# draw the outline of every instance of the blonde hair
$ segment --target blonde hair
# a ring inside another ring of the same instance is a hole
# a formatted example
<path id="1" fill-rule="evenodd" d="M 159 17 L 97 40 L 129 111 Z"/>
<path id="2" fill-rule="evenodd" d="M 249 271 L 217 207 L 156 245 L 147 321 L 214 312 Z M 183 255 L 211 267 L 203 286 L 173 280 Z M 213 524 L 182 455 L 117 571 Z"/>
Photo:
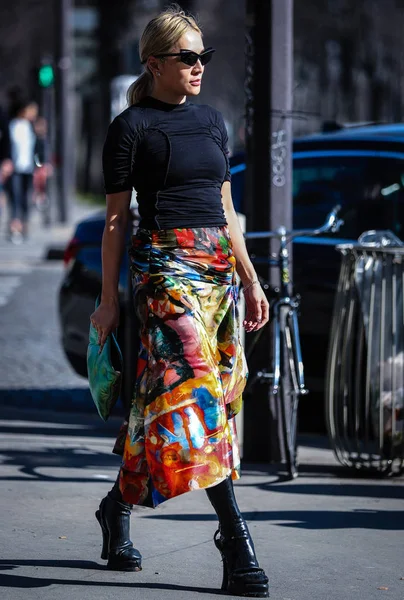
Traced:
<path id="1" fill-rule="evenodd" d="M 139 48 L 140 59 L 143 65 L 150 56 L 161 54 L 169 53 L 178 41 L 190 28 L 203 35 L 194 17 L 188 14 L 177 4 L 173 4 L 160 13 L 147 24 L 140 39 Z M 137 103 L 152 92 L 153 84 L 153 77 L 151 72 L 147 66 L 144 71 L 136 81 L 131 84 L 127 92 L 127 102 L 129 106 Z"/>

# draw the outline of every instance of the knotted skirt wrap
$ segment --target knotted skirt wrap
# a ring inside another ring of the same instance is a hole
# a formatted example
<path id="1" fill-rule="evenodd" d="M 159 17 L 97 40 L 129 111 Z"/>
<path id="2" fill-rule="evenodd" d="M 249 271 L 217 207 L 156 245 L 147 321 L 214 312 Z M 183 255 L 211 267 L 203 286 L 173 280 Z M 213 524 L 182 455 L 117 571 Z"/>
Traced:
<path id="1" fill-rule="evenodd" d="M 129 252 L 132 272 L 135 308 L 141 325 L 139 354 L 133 399 L 129 417 L 122 427 L 113 451 L 123 456 L 120 474 L 120 489 L 126 502 L 154 507 L 168 499 L 189 491 L 214 486 L 230 475 L 235 479 L 239 477 L 239 455 L 235 422 L 235 416 L 241 407 L 242 393 L 246 383 L 247 371 L 243 348 L 240 341 L 237 308 L 237 287 L 235 271 L 235 259 L 227 226 L 191 229 L 151 230 L 140 229 L 133 238 Z"/>

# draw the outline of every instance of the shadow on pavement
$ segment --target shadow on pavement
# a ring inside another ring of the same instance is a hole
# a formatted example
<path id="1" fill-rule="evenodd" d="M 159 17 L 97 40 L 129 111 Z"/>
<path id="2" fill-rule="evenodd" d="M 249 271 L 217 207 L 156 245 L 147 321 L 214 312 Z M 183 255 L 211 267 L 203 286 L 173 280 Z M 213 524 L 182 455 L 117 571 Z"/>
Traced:
<path id="1" fill-rule="evenodd" d="M 204 588 L 192 586 L 147 582 L 143 583 L 134 581 L 133 578 L 124 583 L 113 581 L 105 581 L 64 579 L 35 577 L 1 574 L 0 577 L 0 586 L 4 587 L 25 589 L 47 587 L 53 585 L 60 585 L 94 587 L 101 588 L 105 587 L 122 588 L 143 589 L 170 590 L 184 591 L 208 594 L 222 595 L 221 591 L 215 588 Z M 99 570 L 107 571 L 96 563 L 81 561 L 46 561 L 40 560 L 24 561 L 0 560 L 0 570 L 12 570 L 21 566 L 47 567 L 49 566 L 58 568 L 63 567 L 80 569 Z"/>
<path id="2" fill-rule="evenodd" d="M 22 479 L 26 481 L 93 482 L 94 478 L 79 478 L 40 474 L 41 468 L 69 468 L 84 469 L 90 467 L 98 468 L 119 467 L 120 458 L 112 454 L 113 444 L 122 423 L 122 416 L 114 415 L 105 424 L 97 414 L 70 413 L 0 406 L 0 434 L 8 434 L 14 438 L 10 447 L 1 451 L 3 466 L 15 467 L 21 474 L 0 477 L 3 481 L 17 481 Z M 292 481 L 285 472 L 285 466 L 272 464 L 267 462 L 255 463 L 242 462 L 242 471 L 243 475 L 264 474 L 275 479 L 270 481 L 255 483 L 244 483 L 243 478 L 239 484 L 243 487 L 255 487 L 260 490 L 282 492 L 296 494 L 321 494 L 337 496 L 359 496 L 385 498 L 404 498 L 404 486 L 365 484 L 358 483 L 365 479 L 374 481 L 383 479 L 382 475 L 369 473 L 365 469 L 361 471 L 348 469 L 335 461 L 323 464 L 303 463 L 299 464 L 299 479 Z M 71 447 L 55 446 L 59 438 L 70 438 L 74 442 L 77 437 L 102 439 L 102 445 L 107 443 L 106 438 L 112 438 L 110 446 L 103 452 L 87 448 L 81 444 Z M 307 447 L 322 449 L 330 448 L 326 437 L 302 434 L 299 438 L 299 443 Z M 22 439 L 31 436 L 43 436 L 44 442 L 39 451 L 24 451 Z M 320 484 L 303 483 L 306 478 L 318 477 Z M 332 477 L 337 483 L 325 484 L 320 481 L 326 477 Z M 349 482 L 355 480 L 354 485 Z"/>
<path id="3" fill-rule="evenodd" d="M 298 479 L 285 484 L 276 482 L 270 482 L 250 484 L 249 483 L 243 484 L 243 487 L 254 487 L 260 490 L 273 492 L 294 494 L 317 495 L 354 497 L 377 498 L 404 499 L 404 485 L 395 485 L 390 482 L 382 484 L 366 483 L 344 483 L 339 482 L 333 483 L 301 483 Z"/>
<path id="4" fill-rule="evenodd" d="M 241 461 L 241 465 L 242 473 L 251 475 L 252 474 L 264 474 L 277 477 L 276 483 L 280 482 L 291 481 L 291 479 L 285 468 L 285 464 L 271 463 L 267 462 L 253 463 Z M 348 469 L 337 463 L 325 464 L 309 464 L 299 463 L 299 479 L 306 475 L 310 476 L 314 475 L 335 475 L 341 477 L 350 477 L 352 473 Z M 360 478 L 359 472 L 357 470 L 354 474 L 356 479 Z M 369 473 L 367 473 L 365 477 L 369 477 Z"/>
<path id="5" fill-rule="evenodd" d="M 101 570 L 105 571 L 105 566 L 92 561 L 80 560 L 52 560 L 38 559 L 28 560 L 26 559 L 22 560 L 18 559 L 14 560 L 10 559 L 0 559 L 0 570 L 10 570 L 20 566 L 47 567 L 68 568 L 92 570 Z"/>
<path id="6" fill-rule="evenodd" d="M 402 475 L 400 472 L 387 474 L 382 472 L 365 468 L 359 469 L 349 468 L 339 463 L 330 461 L 316 464 L 315 462 L 306 463 L 300 462 L 298 469 L 298 476 L 297 481 L 306 478 L 330 476 L 339 479 L 355 480 L 359 481 L 364 480 L 370 480 L 374 481 L 382 480 L 386 481 L 395 479 L 399 479 Z M 242 474 L 265 474 L 272 477 L 277 477 L 276 481 L 271 481 L 270 484 L 272 485 L 288 481 L 292 481 L 285 468 L 285 464 L 280 464 L 265 462 L 255 463 L 245 462 L 241 461 Z"/>
<path id="7" fill-rule="evenodd" d="M 83 413 L 72 413 L 55 411 L 26 409 L 10 407 L 0 406 L 0 433 L 6 433 L 10 434 L 15 433 L 21 435 L 42 435 L 52 437 L 64 436 L 89 437 L 114 437 L 118 434 L 119 428 L 122 423 L 123 417 L 123 413 L 120 409 L 115 411 L 113 415 L 107 422 L 103 422 L 96 412 L 95 407 L 93 414 Z"/>
<path id="8" fill-rule="evenodd" d="M 1 450 L 2 461 L 1 463 L 3 467 L 13 467 L 18 470 L 20 475 L 13 475 L 0 477 L 0 481 L 15 481 L 24 480 L 24 482 L 37 481 L 74 482 L 79 481 L 83 483 L 94 483 L 94 477 L 89 478 L 83 477 L 78 478 L 60 475 L 46 475 L 39 471 L 44 468 L 66 468 L 83 469 L 83 476 L 86 468 L 96 468 L 103 469 L 111 467 L 119 468 L 120 462 L 120 458 L 112 453 L 112 444 L 111 446 L 111 452 L 99 452 L 81 447 L 83 446 L 65 448 L 53 447 L 38 451 L 10 450 Z"/>
<path id="9" fill-rule="evenodd" d="M 316 510 L 310 511 L 257 511 L 253 512 L 243 511 L 243 515 L 248 522 L 264 521 L 288 521 L 285 523 L 274 523 L 278 526 L 285 527 L 294 527 L 304 529 L 323 530 L 330 529 L 353 529 L 404 530 L 404 511 L 390 511 L 366 509 L 355 509 L 351 511 L 320 511 Z M 150 514 L 142 518 L 150 519 L 188 521 L 213 521 L 217 519 L 216 515 L 206 514 Z"/>

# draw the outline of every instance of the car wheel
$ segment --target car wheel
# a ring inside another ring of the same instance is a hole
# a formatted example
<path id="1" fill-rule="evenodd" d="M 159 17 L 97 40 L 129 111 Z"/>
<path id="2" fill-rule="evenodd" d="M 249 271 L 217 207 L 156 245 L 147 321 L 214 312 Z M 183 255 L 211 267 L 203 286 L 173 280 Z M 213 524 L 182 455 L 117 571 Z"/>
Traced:
<path id="1" fill-rule="evenodd" d="M 87 378 L 88 376 L 87 366 L 87 362 L 85 357 L 74 354 L 67 352 L 66 355 L 69 362 L 72 367 L 77 374 L 83 377 Z"/>

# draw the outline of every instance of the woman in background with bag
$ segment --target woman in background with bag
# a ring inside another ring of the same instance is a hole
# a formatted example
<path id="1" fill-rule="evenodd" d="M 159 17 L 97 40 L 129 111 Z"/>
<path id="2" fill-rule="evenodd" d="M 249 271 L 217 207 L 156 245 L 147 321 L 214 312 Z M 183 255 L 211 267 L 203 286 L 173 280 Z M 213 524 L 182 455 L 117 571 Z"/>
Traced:
<path id="1" fill-rule="evenodd" d="M 268 597 L 268 579 L 258 563 L 249 531 L 236 503 L 232 480 L 239 477 L 239 462 L 235 416 L 239 410 L 246 377 L 246 365 L 238 330 L 236 268 L 243 284 L 247 309 L 244 325 L 247 332 L 259 329 L 268 321 L 268 304 L 246 250 L 242 233 L 232 204 L 226 130 L 221 114 L 209 106 L 191 104 L 186 97 L 198 96 L 205 67 L 215 50 L 204 47 L 201 31 L 194 19 L 175 6 L 160 14 L 147 25 L 140 42 L 140 56 L 146 72 L 128 90 L 129 107 L 110 124 L 103 152 L 103 165 L 107 203 L 107 214 L 102 246 L 103 274 L 101 302 L 91 317 L 92 326 L 97 328 L 101 349 L 119 321 L 118 286 L 119 270 L 125 239 L 132 188 L 136 189 L 141 223 L 129 249 L 136 310 L 141 324 L 141 342 L 132 407 L 114 449 L 122 455 L 122 465 L 115 485 L 101 503 L 96 515 L 101 525 L 104 542 L 102 557 L 108 560 L 108 567 L 117 570 L 141 570 L 141 556 L 129 539 L 129 520 L 131 505 L 155 506 L 188 491 L 205 489 L 219 519 L 219 528 L 213 539 L 223 558 L 223 589 L 232 595 Z"/>

